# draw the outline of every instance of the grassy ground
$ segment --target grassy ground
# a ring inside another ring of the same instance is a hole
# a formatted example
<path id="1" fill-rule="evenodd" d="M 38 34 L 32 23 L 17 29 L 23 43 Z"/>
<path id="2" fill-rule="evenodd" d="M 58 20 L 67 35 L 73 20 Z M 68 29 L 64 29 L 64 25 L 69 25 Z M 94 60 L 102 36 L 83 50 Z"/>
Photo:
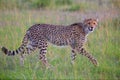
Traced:
<path id="1" fill-rule="evenodd" d="M 88 40 L 85 46 L 88 51 L 92 53 L 99 63 L 99 67 L 95 67 L 87 58 L 81 55 L 78 55 L 74 65 L 70 65 L 70 47 L 61 48 L 54 46 L 50 44 L 48 48 L 48 51 L 47 56 L 50 64 L 54 65 L 53 69 L 47 69 L 43 66 L 39 60 L 38 55 L 38 50 L 36 50 L 33 54 L 26 56 L 25 63 L 26 64 L 22 67 L 19 62 L 19 55 L 13 56 L 15 57 L 11 57 L 5 56 L 0 50 L 0 79 L 25 79 L 23 80 L 30 79 L 67 79 L 94 80 L 99 80 L 97 79 L 104 80 L 116 80 L 120 79 L 120 30 L 119 25 L 120 27 L 120 18 L 116 18 L 104 16 L 104 20 L 102 17 L 101 20 L 99 24 L 99 27 L 92 33 L 88 36 Z M 76 15 L 79 13 L 73 12 L 69 13 L 69 12 L 49 11 L 23 11 L 16 10 L 12 11 L 0 11 L 0 46 L 5 46 L 9 48 L 10 49 L 14 49 L 18 48 L 21 43 L 22 40 L 26 30 L 30 27 L 30 25 L 37 23 L 41 23 L 60 24 L 67 25 L 72 23 L 75 22 L 81 21 L 83 14 L 87 14 L 86 13 L 80 14 L 82 15 Z M 107 18 L 109 19 L 105 19 L 105 18 Z"/>

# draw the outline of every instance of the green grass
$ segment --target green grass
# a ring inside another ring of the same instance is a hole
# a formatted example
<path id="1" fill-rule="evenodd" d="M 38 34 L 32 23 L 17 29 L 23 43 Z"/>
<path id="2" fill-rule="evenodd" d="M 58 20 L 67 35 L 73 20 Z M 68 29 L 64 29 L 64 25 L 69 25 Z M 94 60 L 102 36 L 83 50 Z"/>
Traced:
<path id="1" fill-rule="evenodd" d="M 72 11 L 84 11 L 90 9 L 89 7 L 92 5 L 85 3 L 80 3 L 78 4 L 79 3 L 75 4 L 72 5 L 68 8 L 65 10 Z M 95 5 L 94 6 L 95 8 Z"/>
<path id="2" fill-rule="evenodd" d="M 10 0 L 12 1 L 6 0 L 0 0 L 0 10 L 11 10 L 16 9 L 23 10 L 30 9 L 28 10 L 34 9 L 39 10 L 43 9 L 42 10 L 46 9 L 47 10 L 60 10 L 65 11 L 63 10 L 72 11 L 70 12 L 75 11 L 81 11 L 92 10 L 96 10 L 101 8 L 101 9 L 105 8 L 109 8 L 116 7 L 118 9 L 120 8 L 119 1 L 120 0 L 111 1 L 113 0 L 99 1 L 100 0 L 93 1 L 95 0 L 91 1 L 87 0 L 86 1 L 82 0 L 73 0 L 75 1 L 71 0 Z"/>
<path id="3" fill-rule="evenodd" d="M 9 57 L 5 55 L 0 50 L 0 79 L 25 79 L 23 80 L 30 79 L 69 79 L 90 80 L 99 80 L 97 79 L 106 80 L 116 80 L 120 79 L 120 30 L 119 25 L 120 27 L 120 18 L 116 18 L 118 19 L 109 19 L 103 22 L 100 22 L 99 27 L 92 33 L 88 36 L 88 40 L 85 46 L 88 51 L 97 59 L 99 63 L 99 67 L 95 67 L 87 58 L 81 55 L 78 55 L 75 61 L 75 64 L 73 65 L 70 64 L 70 47 L 61 48 L 54 46 L 50 44 L 48 48 L 47 59 L 48 57 L 49 63 L 54 66 L 53 67 L 52 69 L 46 69 L 39 60 L 38 55 L 39 55 L 38 50 L 37 50 L 30 55 L 27 55 L 26 57 L 24 66 L 20 66 L 19 59 L 19 55 L 17 55 L 13 57 Z M 59 24 L 63 24 L 65 25 L 70 24 L 74 22 L 75 18 L 67 17 L 64 13 L 54 12 L 55 11 L 51 12 L 53 14 L 48 14 L 48 12 L 40 11 L 19 11 L 15 10 L 17 11 L 1 11 L 0 14 L 0 46 L 5 46 L 10 49 L 14 49 L 18 48 L 21 43 L 22 40 L 26 30 L 30 27 L 30 25 L 37 23 L 44 23 Z M 69 13 L 68 14 L 70 17 Z"/>

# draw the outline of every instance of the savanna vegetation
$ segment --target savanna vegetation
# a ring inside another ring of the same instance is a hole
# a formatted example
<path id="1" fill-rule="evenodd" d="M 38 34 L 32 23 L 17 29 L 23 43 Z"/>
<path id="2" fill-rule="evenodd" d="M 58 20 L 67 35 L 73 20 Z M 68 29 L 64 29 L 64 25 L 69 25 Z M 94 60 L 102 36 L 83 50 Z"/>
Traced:
<path id="1" fill-rule="evenodd" d="M 99 25 L 95 31 L 88 36 L 88 39 L 86 44 L 85 47 L 98 61 L 100 66 L 96 67 L 87 59 L 87 58 L 81 55 L 77 55 L 77 57 L 74 65 L 71 65 L 70 60 L 70 47 L 66 47 L 62 48 L 61 47 L 57 47 L 51 44 L 49 44 L 47 55 L 50 64 L 54 67 L 50 69 L 46 69 L 39 60 L 39 50 L 37 50 L 31 54 L 26 56 L 24 66 L 21 66 L 19 60 L 20 62 L 19 57 L 21 55 L 11 56 L 12 57 L 6 56 L 0 49 L 0 78 L 1 80 L 5 79 L 25 79 L 23 80 L 30 79 L 69 79 L 90 80 L 119 80 L 120 78 L 120 18 L 119 13 L 120 7 L 119 0 L 95 0 L 97 1 L 91 0 L 0 0 L 0 47 L 5 46 L 10 49 L 17 49 L 20 45 L 24 35 L 27 29 L 32 25 L 38 23 L 47 23 L 52 24 L 67 25 L 84 20 L 84 18 L 91 18 L 89 17 L 95 18 L 99 18 Z"/>

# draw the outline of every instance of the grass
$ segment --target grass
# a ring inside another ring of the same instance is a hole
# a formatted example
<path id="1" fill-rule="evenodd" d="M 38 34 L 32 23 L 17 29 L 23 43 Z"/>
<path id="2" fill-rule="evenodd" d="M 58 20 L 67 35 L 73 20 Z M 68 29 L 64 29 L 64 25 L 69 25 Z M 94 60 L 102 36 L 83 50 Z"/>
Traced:
<path id="1" fill-rule="evenodd" d="M 88 36 L 88 40 L 85 46 L 88 51 L 92 53 L 93 56 L 97 59 L 99 63 L 99 67 L 95 67 L 87 58 L 81 55 L 78 55 L 75 61 L 75 64 L 73 65 L 70 64 L 70 47 L 61 48 L 54 46 L 51 44 L 49 45 L 48 50 L 47 57 L 49 61 L 49 63 L 53 65 L 53 69 L 47 69 L 43 66 L 39 60 L 38 56 L 38 52 L 40 51 L 37 50 L 30 55 L 26 56 L 24 67 L 20 66 L 19 59 L 19 55 L 13 56 L 15 57 L 11 57 L 5 56 L 0 50 L 0 79 L 25 79 L 23 80 L 30 79 L 66 79 L 93 80 L 99 80 L 97 79 L 104 80 L 119 80 L 120 78 L 120 50 L 120 36 L 119 38 L 120 31 L 119 27 L 120 19 L 119 21 L 120 18 L 112 19 L 112 18 L 100 23 L 98 28 L 92 33 Z M 50 12 L 53 14 L 48 14 L 48 12 L 42 11 L 20 11 L 14 10 L 16 11 L 1 11 L 0 14 L 0 46 L 5 46 L 10 49 L 14 49 L 18 48 L 21 43 L 21 42 L 26 30 L 30 27 L 30 25 L 37 23 L 43 23 L 60 24 L 67 25 L 73 23 L 76 19 L 71 17 L 73 16 L 72 14 L 70 18 L 65 15 L 67 13 L 59 12 Z M 70 16 L 68 12 L 67 14 Z M 82 16 L 77 16 L 80 17 Z"/>
<path id="2" fill-rule="evenodd" d="M 70 6 L 70 7 L 65 10 L 72 11 L 80 11 L 78 10 L 83 11 L 84 11 L 89 9 L 89 5 L 90 6 L 92 5 L 85 3 L 81 3 L 77 4 L 77 3 Z"/>

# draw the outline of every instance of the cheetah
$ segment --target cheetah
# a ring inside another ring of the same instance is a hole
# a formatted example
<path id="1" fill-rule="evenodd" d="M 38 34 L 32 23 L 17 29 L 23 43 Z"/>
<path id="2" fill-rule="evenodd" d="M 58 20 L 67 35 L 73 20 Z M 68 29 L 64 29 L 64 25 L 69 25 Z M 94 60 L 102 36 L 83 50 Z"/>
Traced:
<path id="1" fill-rule="evenodd" d="M 18 49 L 14 50 L 8 50 L 7 48 L 3 47 L 2 46 L 2 50 L 6 55 L 11 56 L 13 56 L 20 53 L 21 57 L 21 61 L 23 61 L 24 57 L 24 53 L 29 54 L 34 51 L 34 50 L 39 49 L 39 58 L 44 65 L 47 66 L 49 65 L 48 61 L 46 57 L 47 50 L 48 44 L 48 42 L 58 46 L 70 46 L 71 48 L 71 61 L 73 64 L 76 57 L 77 53 L 82 55 L 86 57 L 96 66 L 98 65 L 98 63 L 96 59 L 88 52 L 87 52 L 83 46 L 86 41 L 87 35 L 92 32 L 93 32 L 96 27 L 97 27 L 98 23 L 98 19 L 90 18 L 88 19 L 83 20 L 83 22 L 80 22 L 65 26 L 61 25 L 44 24 L 36 24 L 32 26 L 27 30 L 22 42 L 22 43 Z"/>

